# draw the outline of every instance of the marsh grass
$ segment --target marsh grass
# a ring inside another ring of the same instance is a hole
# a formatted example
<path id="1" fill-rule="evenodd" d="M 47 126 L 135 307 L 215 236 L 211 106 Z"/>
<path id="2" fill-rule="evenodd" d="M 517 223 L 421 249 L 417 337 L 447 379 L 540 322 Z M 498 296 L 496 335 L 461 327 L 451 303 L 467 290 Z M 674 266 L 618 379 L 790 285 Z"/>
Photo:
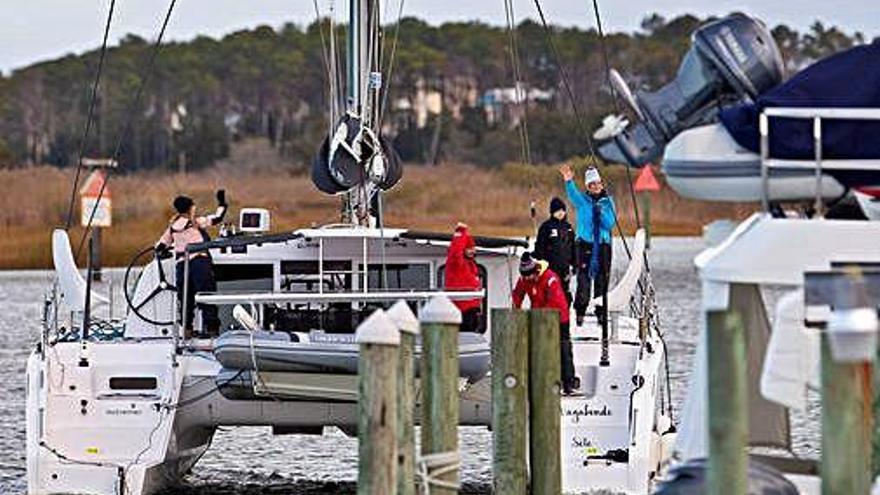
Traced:
<path id="1" fill-rule="evenodd" d="M 242 168 L 221 166 L 186 175 L 149 173 L 118 175 L 111 179 L 114 225 L 104 234 L 104 263 L 108 266 L 125 265 L 136 251 L 155 242 L 172 214 L 171 201 L 176 194 L 188 194 L 195 199 L 200 210 L 214 209 L 214 189 L 224 187 L 233 204 L 230 218 L 236 219 L 240 206 L 265 207 L 271 209 L 273 230 L 284 230 L 339 221 L 339 201 L 315 191 L 307 174 L 282 168 Z M 476 233 L 487 235 L 529 235 L 533 228 L 528 206 L 533 199 L 537 209 L 537 223 L 545 219 L 550 197 L 564 195 L 563 185 L 555 168 L 509 164 L 493 169 L 479 168 L 463 165 L 444 164 L 436 167 L 409 166 L 400 184 L 386 196 L 387 225 L 448 232 L 458 221 L 468 222 Z M 50 239 L 51 229 L 65 224 L 73 171 L 47 167 L 0 171 L 0 181 L 5 187 L 0 201 L 0 268 L 43 268 L 51 266 Z M 660 235 L 699 235 L 702 225 L 720 218 L 742 218 L 755 209 L 755 205 L 696 202 L 680 198 L 664 185 L 663 190 L 653 195 L 651 213 L 654 233 Z M 623 228 L 630 233 L 635 225 L 625 168 L 608 166 L 601 171 L 614 195 Z M 77 226 L 70 231 L 75 250 L 82 235 L 82 229 Z M 74 220 L 79 224 L 79 198 L 77 194 Z M 585 162 L 575 165 L 581 177 Z"/>

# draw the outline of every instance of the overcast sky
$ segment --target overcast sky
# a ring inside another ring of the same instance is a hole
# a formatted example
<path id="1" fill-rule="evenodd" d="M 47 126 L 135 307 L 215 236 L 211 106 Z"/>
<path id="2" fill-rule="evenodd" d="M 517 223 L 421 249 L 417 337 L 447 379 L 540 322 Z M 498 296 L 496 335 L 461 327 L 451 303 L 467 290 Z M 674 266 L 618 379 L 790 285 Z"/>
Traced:
<path id="1" fill-rule="evenodd" d="M 109 0 L 0 0 L 0 71 L 8 74 L 10 70 L 35 62 L 98 47 Z M 601 5 L 604 23 L 609 31 L 632 31 L 637 29 L 642 18 L 649 12 L 658 12 L 668 17 L 678 14 L 721 15 L 736 10 L 748 12 L 773 25 L 785 23 L 802 30 L 818 18 L 828 25 L 838 25 L 848 32 L 861 31 L 870 39 L 880 35 L 880 0 L 602 0 Z M 167 35 L 174 39 L 189 39 L 198 34 L 221 36 L 234 30 L 264 24 L 276 26 L 292 21 L 305 25 L 315 19 L 313 0 L 179 0 Z M 434 23 L 452 20 L 479 20 L 493 24 L 502 24 L 504 17 L 502 0 L 405 0 L 405 15 L 414 15 Z M 127 33 L 133 33 L 153 39 L 168 0 L 117 0 L 116 14 L 111 35 L 114 41 Z M 556 24 L 592 26 L 592 12 L 589 8 L 589 0 L 542 0 L 549 21 Z M 534 8 L 531 0 L 514 0 L 518 17 L 533 16 Z M 344 0 L 318 0 L 319 7 L 326 13 L 331 4 L 336 4 L 342 19 L 348 2 Z M 397 0 L 385 0 L 391 7 L 389 11 L 396 12 Z"/>

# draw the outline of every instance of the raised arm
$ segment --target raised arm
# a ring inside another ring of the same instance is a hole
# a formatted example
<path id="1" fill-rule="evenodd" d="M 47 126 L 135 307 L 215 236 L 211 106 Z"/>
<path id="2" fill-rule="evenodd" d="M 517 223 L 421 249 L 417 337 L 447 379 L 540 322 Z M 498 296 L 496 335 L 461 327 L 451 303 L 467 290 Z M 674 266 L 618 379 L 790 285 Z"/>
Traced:
<path id="1" fill-rule="evenodd" d="M 572 168 L 569 164 L 564 164 L 558 169 L 565 182 L 566 193 L 569 200 L 575 207 L 578 211 L 579 216 L 587 208 L 589 208 L 589 203 L 583 194 L 578 188 L 574 181 L 574 172 Z"/>

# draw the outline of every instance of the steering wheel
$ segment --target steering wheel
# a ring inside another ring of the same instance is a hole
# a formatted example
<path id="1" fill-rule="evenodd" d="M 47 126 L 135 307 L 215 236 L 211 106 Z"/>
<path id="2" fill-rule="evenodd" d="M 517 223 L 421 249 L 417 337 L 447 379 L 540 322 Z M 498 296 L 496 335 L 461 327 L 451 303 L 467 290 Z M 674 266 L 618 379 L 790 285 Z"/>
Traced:
<path id="1" fill-rule="evenodd" d="M 134 256 L 126 268 L 124 278 L 124 282 L 123 292 L 128 308 L 143 321 L 159 326 L 166 326 L 174 324 L 174 320 L 163 321 L 150 318 L 141 313 L 141 309 L 147 304 L 165 291 L 177 292 L 176 286 L 170 283 L 167 279 L 161 258 L 156 256 L 155 249 L 151 246 L 141 251 Z M 137 302 L 134 301 L 135 294 L 139 281 L 151 262 L 156 262 L 159 279 L 158 284 L 145 296 Z M 143 269 L 138 273 L 133 285 L 129 283 L 132 273 L 134 267 L 139 266 L 141 261 L 149 255 L 152 255 L 152 259 L 146 262 Z"/>

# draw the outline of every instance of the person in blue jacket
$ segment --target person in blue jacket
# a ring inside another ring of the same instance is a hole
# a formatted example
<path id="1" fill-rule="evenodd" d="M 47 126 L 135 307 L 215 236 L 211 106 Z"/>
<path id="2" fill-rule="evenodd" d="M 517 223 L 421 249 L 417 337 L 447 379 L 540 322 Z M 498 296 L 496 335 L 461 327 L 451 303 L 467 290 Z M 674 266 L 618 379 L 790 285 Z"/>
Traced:
<path id="1" fill-rule="evenodd" d="M 574 173 L 570 165 L 566 164 L 560 167 L 560 172 L 564 180 L 567 196 L 576 209 L 576 260 L 577 284 L 574 305 L 577 325 L 582 325 L 592 294 L 591 285 L 595 285 L 595 293 L 597 297 L 607 293 L 612 255 L 612 230 L 616 222 L 615 203 L 605 190 L 599 171 L 593 167 L 588 168 L 585 173 L 586 194 L 580 190 L 574 180 Z M 600 323 L 607 317 L 605 306 L 597 306 L 595 311 Z"/>

